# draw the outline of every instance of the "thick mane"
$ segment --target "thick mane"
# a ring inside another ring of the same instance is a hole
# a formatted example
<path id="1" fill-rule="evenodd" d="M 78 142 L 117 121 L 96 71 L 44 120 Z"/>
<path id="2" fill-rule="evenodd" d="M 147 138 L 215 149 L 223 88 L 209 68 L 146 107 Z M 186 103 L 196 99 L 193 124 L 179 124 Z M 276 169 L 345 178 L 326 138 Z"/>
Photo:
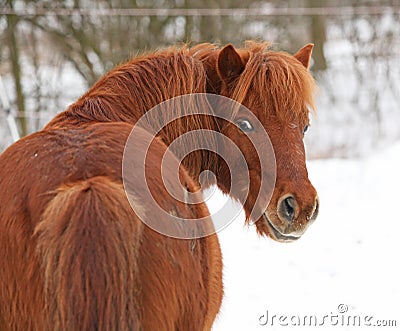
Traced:
<path id="1" fill-rule="evenodd" d="M 178 48 L 174 47 L 137 57 L 128 62 L 117 67 L 105 75 L 76 102 L 50 122 L 45 129 L 65 128 L 66 124 L 76 126 L 92 122 L 125 122 L 134 124 L 146 113 L 154 107 L 165 101 L 179 96 L 206 92 L 206 74 L 202 62 L 191 55 L 187 47 Z M 190 105 L 177 102 L 171 103 L 158 111 L 149 113 L 148 119 L 152 126 L 164 128 L 159 135 L 168 146 L 175 140 L 187 132 L 202 129 L 215 130 L 215 121 L 212 116 L 192 115 L 196 106 L 213 114 L 205 98 L 201 100 L 194 100 Z M 181 140 L 176 145 L 176 151 L 199 150 L 193 153 L 200 153 L 203 164 L 199 163 L 196 157 L 187 157 L 184 163 L 194 177 L 198 176 L 203 167 L 210 168 L 215 164 L 212 154 L 197 147 L 199 141 L 186 139 Z M 211 149 L 216 144 L 213 135 L 204 133 L 203 138 Z M 174 118 L 179 118 L 165 127 L 164 125 Z M 175 153 L 180 157 L 179 153 Z"/>
<path id="2" fill-rule="evenodd" d="M 65 112 L 55 118 L 50 125 L 54 127 L 67 116 L 70 123 L 74 121 L 78 123 L 95 120 L 100 122 L 119 121 L 134 123 L 147 111 L 162 102 L 177 96 L 195 93 L 218 93 L 221 83 L 217 77 L 212 77 L 220 48 L 213 44 L 206 43 L 196 45 L 190 49 L 186 46 L 179 48 L 173 47 L 150 54 L 145 54 L 115 68 L 100 79 L 96 84 Z M 257 96 L 258 102 L 263 103 L 264 109 L 271 110 L 284 121 L 291 121 L 299 117 L 303 119 L 308 117 L 308 108 L 314 109 L 313 93 L 316 85 L 312 77 L 304 66 L 292 56 L 283 52 L 271 51 L 269 43 L 248 41 L 243 49 L 237 49 L 240 54 L 246 53 L 248 58 L 244 71 L 235 82 L 235 87 L 230 97 L 242 104 L 252 96 Z M 201 123 L 203 128 L 213 129 L 213 123 Z M 181 107 L 177 112 L 186 111 Z M 192 124 L 185 121 L 185 126 Z M 196 123 L 192 129 L 198 128 Z M 176 115 L 186 115 L 180 113 Z"/>
<path id="3" fill-rule="evenodd" d="M 307 122 L 309 109 L 314 109 L 314 103 L 313 96 L 316 85 L 312 77 L 306 68 L 297 60 L 292 56 L 284 52 L 270 51 L 270 43 L 262 43 L 253 41 L 249 41 L 241 51 L 247 51 L 249 59 L 239 79 L 233 92 L 232 98 L 240 103 L 242 103 L 252 97 L 256 97 L 258 102 L 265 109 L 271 111 L 280 118 L 283 122 L 287 122 L 299 119 L 304 122 Z"/>
<path id="4" fill-rule="evenodd" d="M 120 121 L 133 123 L 147 111 L 162 102 L 177 96 L 194 93 L 206 92 L 206 76 L 202 64 L 196 59 L 189 55 L 186 47 L 180 48 L 171 48 L 148 55 L 143 55 L 134 59 L 115 68 L 105 75 L 76 102 L 67 109 L 66 114 L 71 119 L 75 117 L 77 121 L 91 121 L 95 120 L 101 122 Z"/>
<path id="5" fill-rule="evenodd" d="M 216 64 L 221 48 L 213 44 L 206 43 L 196 45 L 190 49 L 186 46 L 169 48 L 140 56 L 115 68 L 105 75 L 86 93 L 76 102 L 50 122 L 45 129 L 64 128 L 66 124 L 75 126 L 91 122 L 125 122 L 134 124 L 149 110 L 167 100 L 179 96 L 197 93 L 211 93 L 220 94 L 223 83 L 216 70 Z M 271 51 L 268 43 L 248 41 L 243 49 L 236 49 L 246 63 L 245 68 L 238 78 L 232 81 L 232 90 L 227 96 L 252 109 L 265 109 L 265 117 L 275 113 L 283 122 L 300 120 L 303 124 L 308 121 L 308 107 L 313 108 L 313 93 L 315 85 L 314 80 L 303 65 L 288 53 Z M 161 127 L 174 118 L 181 117 L 166 126 L 159 135 L 168 146 L 176 139 L 190 131 L 201 130 L 219 131 L 214 116 L 192 115 L 195 106 L 213 113 L 205 98 L 201 101 L 197 100 L 190 104 L 175 104 L 152 114 L 149 119 L 154 126 Z M 195 139 L 182 139 L 174 152 L 179 157 L 184 156 L 184 151 L 193 150 L 197 151 L 185 158 L 183 163 L 190 172 L 192 178 L 196 178 L 203 169 L 213 170 L 216 163 L 214 154 L 203 150 L 201 146 L 208 146 L 214 151 L 217 144 L 213 134 L 202 134 L 202 144 Z"/>

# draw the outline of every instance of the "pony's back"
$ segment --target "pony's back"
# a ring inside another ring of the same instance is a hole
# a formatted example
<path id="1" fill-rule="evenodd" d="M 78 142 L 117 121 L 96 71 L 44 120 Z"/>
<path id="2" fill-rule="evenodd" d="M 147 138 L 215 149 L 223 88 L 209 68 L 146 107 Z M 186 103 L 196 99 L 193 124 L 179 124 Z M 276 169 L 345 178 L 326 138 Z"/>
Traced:
<path id="1" fill-rule="evenodd" d="M 201 239 L 185 240 L 166 237 L 144 225 L 134 212 L 129 204 L 122 186 L 121 169 L 124 146 L 132 126 L 122 123 L 84 125 L 78 129 L 45 131 L 31 135 L 14 144 L 0 156 L 0 184 L 1 188 L 0 233 L 0 321 L 2 330 L 198 330 L 209 329 L 220 305 L 222 290 L 217 293 L 209 289 L 221 288 L 221 267 L 219 246 L 215 235 Z M 158 185 L 164 210 L 174 209 L 178 216 L 186 218 L 204 217 L 209 215 L 204 204 L 191 209 L 184 205 L 178 205 L 170 198 L 160 180 L 156 177 L 152 182 Z M 154 174 L 158 173 L 163 154 L 167 152 L 164 144 L 156 140 L 152 150 Z M 196 191 L 195 185 L 182 168 L 181 174 L 189 190 Z M 134 193 L 141 208 L 148 208 L 140 198 L 140 181 Z M 137 138 L 139 142 L 149 134 L 142 131 Z M 146 217 L 160 217 L 149 210 Z"/>

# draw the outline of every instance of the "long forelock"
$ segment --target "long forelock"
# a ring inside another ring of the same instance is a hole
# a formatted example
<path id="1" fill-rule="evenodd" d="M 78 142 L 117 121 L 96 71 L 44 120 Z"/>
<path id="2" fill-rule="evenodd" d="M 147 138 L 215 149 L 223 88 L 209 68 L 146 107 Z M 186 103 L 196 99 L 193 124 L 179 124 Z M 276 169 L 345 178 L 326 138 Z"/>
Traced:
<path id="1" fill-rule="evenodd" d="M 283 122 L 289 122 L 299 120 L 306 121 L 309 115 L 309 110 L 314 111 L 314 93 L 316 85 L 311 75 L 305 67 L 296 59 L 287 53 L 271 51 L 268 44 L 264 43 L 251 42 L 247 44 L 245 50 L 249 51 L 249 59 L 243 72 L 241 75 L 233 92 L 233 98 L 240 103 L 256 98 L 258 104 L 260 104 L 265 111 L 274 114 Z"/>

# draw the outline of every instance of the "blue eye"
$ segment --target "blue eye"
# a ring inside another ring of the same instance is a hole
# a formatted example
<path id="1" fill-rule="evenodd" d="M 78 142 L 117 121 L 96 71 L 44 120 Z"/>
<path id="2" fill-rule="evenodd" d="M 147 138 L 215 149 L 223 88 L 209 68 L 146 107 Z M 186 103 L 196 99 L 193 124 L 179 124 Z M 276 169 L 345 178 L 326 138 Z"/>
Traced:
<path id="1" fill-rule="evenodd" d="M 253 126 L 250 121 L 249 121 L 246 119 L 238 119 L 236 123 L 238 127 L 239 127 L 241 131 L 245 132 L 249 132 L 254 130 Z"/>

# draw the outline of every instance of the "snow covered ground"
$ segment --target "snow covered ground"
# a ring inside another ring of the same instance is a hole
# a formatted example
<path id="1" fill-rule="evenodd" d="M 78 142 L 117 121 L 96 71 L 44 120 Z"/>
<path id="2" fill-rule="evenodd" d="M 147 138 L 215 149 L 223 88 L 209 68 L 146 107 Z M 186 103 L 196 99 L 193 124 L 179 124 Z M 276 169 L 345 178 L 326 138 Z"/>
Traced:
<path id="1" fill-rule="evenodd" d="M 400 328 L 400 272 L 399 263 L 400 241 L 398 237 L 400 230 L 400 196 L 398 192 L 400 185 L 400 142 L 390 148 L 364 159 L 356 160 L 331 159 L 310 162 L 308 166 L 310 178 L 319 192 L 321 207 L 318 219 L 298 242 L 288 244 L 276 243 L 269 239 L 258 237 L 254 228 L 243 228 L 243 214 L 219 234 L 223 252 L 225 295 L 221 311 L 212 330 L 289 330 L 293 329 L 310 330 L 355 330 L 378 329 L 374 325 L 388 323 L 392 320 L 397 320 L 397 327 L 380 327 L 380 329 L 394 330 Z M 221 204 L 222 195 L 218 194 L 209 201 L 210 212 L 215 212 Z M 306 317 L 306 327 L 293 326 L 302 323 Z M 361 322 L 361 326 L 353 326 L 353 320 Z M 311 328 L 307 323 L 311 319 L 307 316 L 313 316 Z M 314 327 L 315 319 L 322 325 Z"/>

